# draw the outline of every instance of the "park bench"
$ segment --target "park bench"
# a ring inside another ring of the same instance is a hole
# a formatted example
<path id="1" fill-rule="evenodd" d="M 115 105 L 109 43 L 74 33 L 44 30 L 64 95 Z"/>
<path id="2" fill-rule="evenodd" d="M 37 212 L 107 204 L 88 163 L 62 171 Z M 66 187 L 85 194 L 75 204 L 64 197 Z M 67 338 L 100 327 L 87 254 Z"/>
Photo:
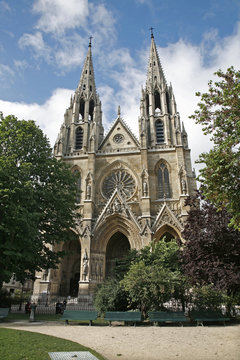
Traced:
<path id="1" fill-rule="evenodd" d="M 187 322 L 188 320 L 183 311 L 177 311 L 173 312 L 169 311 L 157 311 L 155 312 L 150 312 L 148 313 L 149 319 L 149 321 L 154 323 L 171 322 L 175 322 L 181 324 L 183 327 L 183 322 Z"/>
<path id="2" fill-rule="evenodd" d="M 106 312 L 105 315 L 104 319 L 107 321 L 109 321 L 109 325 L 111 326 L 112 321 L 117 321 L 127 323 L 134 323 L 134 326 L 136 326 L 136 322 L 140 322 L 141 320 L 141 312 L 137 311 L 136 312 L 132 311 L 126 312 L 115 312 L 109 311 L 111 312 Z"/>
<path id="3" fill-rule="evenodd" d="M 196 310 L 192 310 L 190 314 L 191 321 L 192 320 L 197 322 L 197 326 L 200 325 L 204 326 L 203 323 L 206 322 L 223 322 L 225 326 L 225 321 L 230 321 L 230 318 L 224 316 L 220 310 L 213 311 L 207 310 L 202 310 L 198 311 Z"/>
<path id="4" fill-rule="evenodd" d="M 65 324 L 69 324 L 69 320 L 80 320 L 78 321 L 88 320 L 90 326 L 92 325 L 92 321 L 97 319 L 98 315 L 98 312 L 96 311 L 86 311 L 80 310 L 82 311 L 76 310 L 64 310 L 64 313 L 62 317 L 61 316 L 61 320 L 65 320 Z"/>
<path id="5" fill-rule="evenodd" d="M 2 319 L 8 316 L 9 310 L 9 308 L 0 308 L 0 319 Z"/>

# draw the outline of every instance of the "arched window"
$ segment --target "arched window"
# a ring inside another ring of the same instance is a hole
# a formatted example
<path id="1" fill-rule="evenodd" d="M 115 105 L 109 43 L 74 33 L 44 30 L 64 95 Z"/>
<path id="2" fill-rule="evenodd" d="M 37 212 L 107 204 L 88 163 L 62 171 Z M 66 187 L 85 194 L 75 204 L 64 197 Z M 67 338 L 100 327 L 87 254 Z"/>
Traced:
<path id="1" fill-rule="evenodd" d="M 171 113 L 171 107 L 169 94 L 170 93 L 166 92 L 166 99 L 167 109 L 168 113 L 172 114 Z"/>
<path id="2" fill-rule="evenodd" d="M 91 100 L 89 106 L 89 112 L 90 120 L 93 121 L 94 106 L 94 102 L 95 101 Z"/>
<path id="3" fill-rule="evenodd" d="M 146 98 L 146 115 L 149 116 L 149 96 L 147 93 Z"/>
<path id="4" fill-rule="evenodd" d="M 80 127 L 79 126 L 76 130 L 75 143 L 75 149 L 81 149 L 83 144 L 83 129 Z"/>
<path id="5" fill-rule="evenodd" d="M 161 104 L 160 95 L 158 91 L 156 90 L 155 89 L 154 95 L 155 105 L 155 109 L 158 108 L 161 110 Z"/>
<path id="6" fill-rule="evenodd" d="M 75 170 L 74 173 L 75 174 L 77 178 L 76 183 L 76 203 L 80 203 L 81 197 L 81 175 L 79 171 L 77 170 Z"/>
<path id="7" fill-rule="evenodd" d="M 80 102 L 79 111 L 79 115 L 81 115 L 81 119 L 84 119 L 85 105 L 85 103 L 83 99 L 81 99 Z"/>
<path id="8" fill-rule="evenodd" d="M 163 163 L 160 164 L 158 171 L 158 198 L 161 199 L 166 198 L 170 198 L 171 196 L 170 186 L 169 173 L 167 166 Z"/>
<path id="9" fill-rule="evenodd" d="M 162 121 L 161 120 L 157 120 L 155 123 L 156 134 L 156 138 L 157 144 L 165 143 L 164 142 L 164 125 Z"/>

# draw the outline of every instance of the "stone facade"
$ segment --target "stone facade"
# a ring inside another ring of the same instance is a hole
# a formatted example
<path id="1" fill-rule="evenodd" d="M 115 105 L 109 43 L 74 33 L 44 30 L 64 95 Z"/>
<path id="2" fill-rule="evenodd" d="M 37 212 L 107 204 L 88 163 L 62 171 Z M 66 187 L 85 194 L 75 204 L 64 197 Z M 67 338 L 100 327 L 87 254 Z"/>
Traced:
<path id="1" fill-rule="evenodd" d="M 157 241 L 164 236 L 168 239 L 174 237 L 182 238 L 181 233 L 187 213 L 184 203 L 187 196 L 192 194 L 196 188 L 195 174 L 192 170 L 187 134 L 178 114 L 172 86 L 168 86 L 162 69 L 154 39 L 152 34 L 146 85 L 141 94 L 139 124 L 139 139 L 136 138 L 122 118 L 119 107 L 117 117 L 108 134 L 104 136 L 102 121 L 101 103 L 96 90 L 90 42 L 79 84 L 67 110 L 54 149 L 54 155 L 71 165 L 72 171 L 78 174 L 76 198 L 81 216 L 78 226 L 79 242 L 63 243 L 58 249 L 67 250 L 67 255 L 62 261 L 58 269 L 50 271 L 46 274 L 39 273 L 34 288 L 35 293 L 49 293 L 74 297 L 91 294 L 97 283 L 102 282 L 112 269 L 115 259 L 123 256 L 131 248 L 139 249 L 153 241 Z"/>

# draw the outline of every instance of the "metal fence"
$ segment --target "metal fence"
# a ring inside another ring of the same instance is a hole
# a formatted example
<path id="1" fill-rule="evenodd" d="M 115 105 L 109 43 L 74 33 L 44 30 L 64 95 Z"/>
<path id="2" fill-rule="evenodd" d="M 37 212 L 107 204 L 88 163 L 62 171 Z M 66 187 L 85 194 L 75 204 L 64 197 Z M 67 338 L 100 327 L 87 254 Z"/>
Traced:
<path id="1" fill-rule="evenodd" d="M 63 307 L 64 305 L 64 300 L 66 300 L 66 298 L 60 298 L 62 297 L 58 298 L 54 301 L 44 301 L 44 302 L 33 299 L 32 298 L 32 303 L 35 303 L 37 306 L 35 312 L 37 314 L 55 314 L 56 312 L 56 305 L 60 303 Z M 65 309 L 70 310 L 94 310 L 92 299 L 88 298 L 78 299 L 76 298 L 68 300 L 66 304 Z M 25 308 L 26 302 L 23 302 L 22 305 L 18 304 L 11 304 L 11 312 L 14 313 L 23 313 L 25 312 Z"/>

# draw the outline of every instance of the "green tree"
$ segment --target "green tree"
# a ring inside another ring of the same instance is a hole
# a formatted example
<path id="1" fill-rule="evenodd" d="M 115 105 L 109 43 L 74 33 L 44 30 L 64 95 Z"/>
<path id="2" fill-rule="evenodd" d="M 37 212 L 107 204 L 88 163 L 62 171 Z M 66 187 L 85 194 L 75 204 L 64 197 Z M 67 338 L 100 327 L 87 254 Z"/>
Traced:
<path id="1" fill-rule="evenodd" d="M 12 115 L 5 117 L 0 112 L 0 254 L 0 288 L 3 281 L 9 281 L 14 272 L 16 280 L 23 282 L 28 278 L 34 279 L 35 272 L 44 269 L 55 268 L 61 254 L 51 250 L 54 244 L 74 237 L 73 231 L 65 230 L 75 227 L 74 220 L 76 207 L 75 202 L 75 178 L 66 164 L 53 158 L 51 149 L 48 139 L 43 134 L 39 127 L 32 121 L 19 120 Z"/>
<path id="2" fill-rule="evenodd" d="M 167 242 L 163 239 L 144 248 L 139 252 L 135 262 L 131 266 L 129 270 L 120 283 L 128 293 L 131 302 L 137 303 L 144 316 L 150 310 L 159 310 L 164 308 L 164 303 L 172 299 L 180 300 L 183 305 L 186 300 L 186 293 L 189 286 L 186 278 L 182 274 L 180 270 L 179 255 L 180 249 L 176 241 Z"/>
<path id="3" fill-rule="evenodd" d="M 117 279 L 113 278 L 107 278 L 103 283 L 99 285 L 95 291 L 94 296 L 94 306 L 100 314 L 104 314 L 107 311 L 126 311 L 128 308 L 128 297 L 126 291 L 122 287 Z"/>
<path id="4" fill-rule="evenodd" d="M 204 134 L 210 134 L 213 142 L 215 146 L 207 153 L 201 153 L 198 163 L 202 163 L 206 166 L 200 172 L 199 180 L 202 184 L 203 194 L 221 211 L 224 207 L 231 215 L 231 219 L 230 224 L 234 226 L 236 229 L 240 230 L 240 148 L 239 144 L 240 140 L 240 71 L 236 71 L 232 66 L 225 73 L 220 70 L 215 73 L 221 80 L 216 82 L 209 81 L 209 87 L 208 92 L 202 94 L 198 92 L 196 95 L 202 98 L 198 105 L 199 109 L 195 111 L 195 114 L 191 116 L 196 122 L 202 125 Z"/>

